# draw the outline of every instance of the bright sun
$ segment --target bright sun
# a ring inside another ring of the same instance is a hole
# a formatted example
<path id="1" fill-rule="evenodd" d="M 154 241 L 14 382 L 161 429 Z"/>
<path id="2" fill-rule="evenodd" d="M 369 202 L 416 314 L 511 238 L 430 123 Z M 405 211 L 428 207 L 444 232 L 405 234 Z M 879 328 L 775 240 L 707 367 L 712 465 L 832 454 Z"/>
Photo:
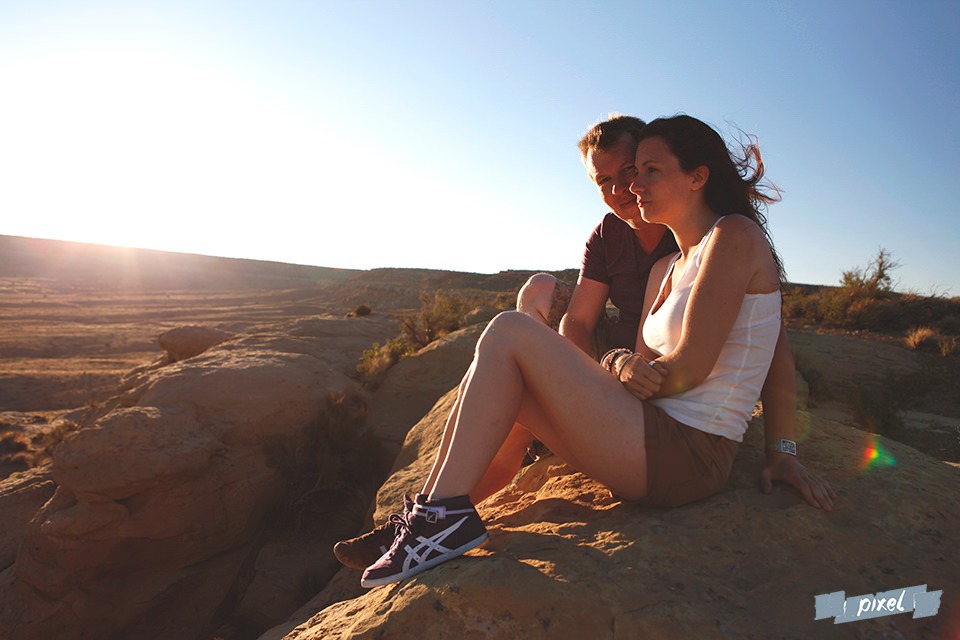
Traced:
<path id="1" fill-rule="evenodd" d="M 303 194 L 320 158 L 308 127 L 237 79 L 212 68 L 151 53 L 86 51 L 45 57 L 0 70 L 0 82 L 14 99 L 0 103 L 0 173 L 5 184 L 0 195 L 0 209 L 6 212 L 5 233 L 42 223 L 47 236 L 122 245 L 180 247 L 184 250 L 203 250 L 183 242 L 185 236 L 208 236 L 225 226 L 281 207 L 304 206 Z"/>

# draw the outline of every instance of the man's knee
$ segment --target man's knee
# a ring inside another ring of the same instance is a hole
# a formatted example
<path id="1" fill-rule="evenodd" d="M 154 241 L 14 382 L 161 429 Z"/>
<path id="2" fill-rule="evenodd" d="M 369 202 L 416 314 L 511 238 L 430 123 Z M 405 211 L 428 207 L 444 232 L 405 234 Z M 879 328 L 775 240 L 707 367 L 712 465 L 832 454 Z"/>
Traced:
<path id="1" fill-rule="evenodd" d="M 533 317 L 545 323 L 549 314 L 553 301 L 555 287 L 558 280 L 552 275 L 545 273 L 539 273 L 530 277 L 520 290 L 517 300 L 517 310 Z"/>

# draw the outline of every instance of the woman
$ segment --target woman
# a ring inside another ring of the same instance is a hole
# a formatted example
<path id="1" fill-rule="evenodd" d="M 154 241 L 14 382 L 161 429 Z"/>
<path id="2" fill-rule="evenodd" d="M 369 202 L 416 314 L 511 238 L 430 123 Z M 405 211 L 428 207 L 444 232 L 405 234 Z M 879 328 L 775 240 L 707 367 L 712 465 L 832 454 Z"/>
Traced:
<path id="1" fill-rule="evenodd" d="M 653 121 L 642 130 L 636 157 L 637 174 L 629 188 L 637 197 L 644 220 L 669 226 L 681 252 L 659 262 L 651 272 L 636 351 L 614 350 L 599 364 L 563 337 L 523 313 L 500 314 L 484 331 L 447 423 L 436 461 L 422 492 L 392 520 L 397 532 L 392 547 L 363 573 L 363 587 L 393 583 L 466 552 L 486 540 L 486 530 L 470 499 L 508 437 L 517 438 L 516 422 L 579 471 L 603 483 L 621 498 L 653 506 L 673 506 L 710 496 L 724 484 L 770 363 L 780 328 L 780 266 L 768 238 L 760 208 L 772 199 L 757 188 L 764 169 L 757 148 L 749 147 L 743 160 L 732 159 L 721 137 L 707 125 L 687 115 Z M 750 159 L 757 161 L 752 176 L 744 178 Z"/>

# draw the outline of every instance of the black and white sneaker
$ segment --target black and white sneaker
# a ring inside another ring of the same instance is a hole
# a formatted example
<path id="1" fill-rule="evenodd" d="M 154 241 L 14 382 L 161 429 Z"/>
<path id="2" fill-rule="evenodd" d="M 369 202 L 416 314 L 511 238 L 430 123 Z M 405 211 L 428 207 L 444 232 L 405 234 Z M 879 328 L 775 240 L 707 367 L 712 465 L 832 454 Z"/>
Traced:
<path id="1" fill-rule="evenodd" d="M 361 579 L 361 586 L 367 588 L 389 584 L 411 577 L 427 569 L 459 556 L 486 541 L 488 534 L 479 515 L 467 496 L 459 496 L 440 500 L 428 501 L 423 495 L 417 495 L 412 511 L 402 516 L 398 514 L 390 518 L 397 526 L 397 535 L 390 549 L 375 563 L 367 568 Z"/>

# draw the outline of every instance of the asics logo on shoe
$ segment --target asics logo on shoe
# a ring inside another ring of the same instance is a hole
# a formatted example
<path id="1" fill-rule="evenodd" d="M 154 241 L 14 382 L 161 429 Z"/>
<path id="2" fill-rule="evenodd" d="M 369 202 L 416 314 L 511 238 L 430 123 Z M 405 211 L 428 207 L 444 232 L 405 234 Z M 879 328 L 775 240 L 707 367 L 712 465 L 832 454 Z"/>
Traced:
<path id="1" fill-rule="evenodd" d="M 452 553 L 454 550 L 441 544 L 447 537 L 455 531 L 468 519 L 465 515 L 460 520 L 434 535 L 429 537 L 419 536 L 416 538 L 419 544 L 414 548 L 409 545 L 405 545 L 404 549 L 408 554 L 403 563 L 403 571 L 409 570 L 411 566 L 425 562 L 429 557 L 432 551 L 441 556 Z"/>

